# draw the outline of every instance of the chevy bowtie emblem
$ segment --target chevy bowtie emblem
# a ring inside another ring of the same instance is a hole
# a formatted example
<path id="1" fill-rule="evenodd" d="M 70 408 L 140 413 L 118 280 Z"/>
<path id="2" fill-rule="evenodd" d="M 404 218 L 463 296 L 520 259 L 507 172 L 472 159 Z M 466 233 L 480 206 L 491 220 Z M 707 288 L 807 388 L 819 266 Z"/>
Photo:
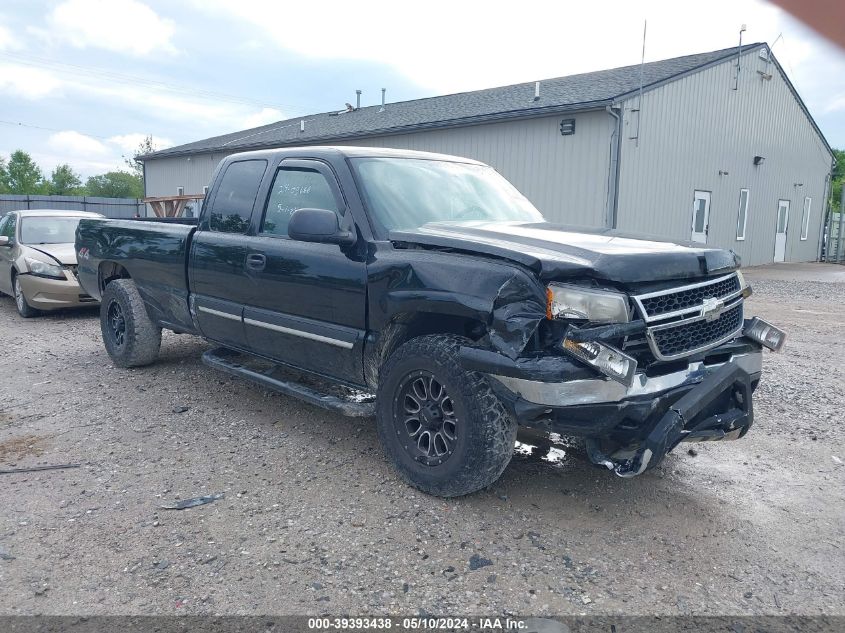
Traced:
<path id="1" fill-rule="evenodd" d="M 720 317 L 724 310 L 725 306 L 723 300 L 716 298 L 708 298 L 702 303 L 701 314 L 705 321 L 714 321 Z"/>

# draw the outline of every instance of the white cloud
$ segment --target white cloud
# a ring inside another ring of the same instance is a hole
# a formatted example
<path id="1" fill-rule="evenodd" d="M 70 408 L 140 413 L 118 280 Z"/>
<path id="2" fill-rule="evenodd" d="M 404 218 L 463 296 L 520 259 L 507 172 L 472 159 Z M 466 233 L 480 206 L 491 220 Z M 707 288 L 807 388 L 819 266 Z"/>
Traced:
<path id="1" fill-rule="evenodd" d="M 248 129 L 279 121 L 285 119 L 285 115 L 279 110 L 275 108 L 265 107 L 257 112 L 251 114 L 244 118 L 242 128 Z"/>
<path id="2" fill-rule="evenodd" d="M 146 56 L 157 52 L 176 53 L 176 48 L 172 42 L 175 31 L 175 23 L 171 20 L 160 16 L 147 5 L 136 0 L 67 0 L 55 8 L 50 14 L 47 21 L 50 28 L 49 37 L 68 42 L 78 48 L 97 48 L 139 56 Z"/>
<path id="3" fill-rule="evenodd" d="M 539 1 L 524 9 L 510 1 L 458 2 L 451 0 L 428 0 L 423 11 L 406 11 L 393 0 L 377 0 L 365 3 L 338 0 L 321 2 L 320 37 L 314 38 L 312 30 L 295 26 L 314 22 L 313 6 L 306 3 L 281 3 L 274 0 L 196 0 L 194 7 L 224 17 L 234 17 L 249 24 L 278 46 L 313 58 L 366 60 L 392 65 L 409 78 L 437 92 L 452 92 L 565 75 L 636 63 L 640 60 L 643 19 L 648 19 L 646 58 L 652 60 L 736 45 L 740 22 L 748 22 L 747 40 L 775 38 L 778 10 L 757 0 L 720 0 L 698 4 L 647 0 L 643 2 L 615 3 L 611 9 L 603 3 L 566 3 Z M 372 97 L 376 100 L 378 87 L 373 87 Z"/>
<path id="4" fill-rule="evenodd" d="M 129 134 L 118 135 L 108 138 L 108 142 L 118 146 L 126 155 L 132 155 L 149 135 L 141 133 L 127 133 Z M 168 138 L 153 136 L 152 143 L 155 150 L 161 150 L 173 146 L 174 142 Z"/>
<path id="5" fill-rule="evenodd" d="M 0 51 L 7 50 L 17 50 L 22 48 L 22 44 L 12 33 L 8 28 L 1 24 L 0 25 Z"/>
<path id="6" fill-rule="evenodd" d="M 62 81 L 50 72 L 25 66 L 12 64 L 0 64 L 0 91 L 16 96 L 31 100 L 41 99 L 54 93 L 61 87 Z"/>
<path id="7" fill-rule="evenodd" d="M 41 99 L 61 97 L 71 100 L 78 98 L 97 101 L 98 107 L 120 107 L 136 113 L 154 129 L 181 123 L 196 124 L 206 122 L 212 133 L 218 133 L 222 130 L 233 131 L 248 127 L 247 122 L 253 122 L 257 125 L 286 118 L 283 113 L 273 108 L 265 108 L 259 111 L 248 105 L 201 99 L 150 86 L 139 86 L 84 76 L 62 76 L 58 72 L 17 64 L 0 64 L 0 89 L 16 96 L 32 99 Z M 134 136 L 116 137 L 115 143 L 125 149 L 126 144 L 132 143 L 132 151 L 136 148 L 143 135 L 139 133 Z M 154 136 L 154 141 L 163 147 L 175 144 L 168 138 Z"/>
<path id="8" fill-rule="evenodd" d="M 112 153 L 107 146 L 96 139 L 72 130 L 67 130 L 52 134 L 48 140 L 48 146 L 53 150 L 68 156 L 69 159 L 79 157 L 102 157 L 107 156 Z"/>
<path id="9" fill-rule="evenodd" d="M 826 106 L 824 111 L 827 113 L 836 112 L 841 110 L 845 110 L 845 94 L 841 94 L 833 98 Z"/>

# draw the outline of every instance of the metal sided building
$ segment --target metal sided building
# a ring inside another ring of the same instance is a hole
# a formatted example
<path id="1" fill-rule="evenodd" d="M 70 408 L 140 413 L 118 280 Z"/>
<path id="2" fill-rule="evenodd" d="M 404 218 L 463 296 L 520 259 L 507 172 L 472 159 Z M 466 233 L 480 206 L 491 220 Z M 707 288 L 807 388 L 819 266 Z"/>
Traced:
<path id="1" fill-rule="evenodd" d="M 605 226 L 677 240 L 691 240 L 734 250 L 747 266 L 779 261 L 809 261 L 818 259 L 833 158 L 830 148 L 789 79 L 765 43 L 761 43 L 638 65 L 510 86 L 305 116 L 167 149 L 144 156 L 146 196 L 202 193 L 217 163 L 227 154 L 254 149 L 303 145 L 353 145 L 404 148 L 467 156 L 490 164 L 515 184 L 552 222 L 589 227 Z"/>

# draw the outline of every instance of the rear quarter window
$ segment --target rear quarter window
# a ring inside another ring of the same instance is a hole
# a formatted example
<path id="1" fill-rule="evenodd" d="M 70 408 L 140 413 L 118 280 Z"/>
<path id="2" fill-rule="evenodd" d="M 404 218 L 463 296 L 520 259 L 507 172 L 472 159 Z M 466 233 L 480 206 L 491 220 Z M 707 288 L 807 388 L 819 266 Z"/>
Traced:
<path id="1" fill-rule="evenodd" d="M 209 212 L 209 229 L 213 231 L 235 233 L 244 233 L 249 226 L 255 201 L 267 164 L 266 160 L 249 160 L 235 162 L 230 164 L 223 175 Z"/>

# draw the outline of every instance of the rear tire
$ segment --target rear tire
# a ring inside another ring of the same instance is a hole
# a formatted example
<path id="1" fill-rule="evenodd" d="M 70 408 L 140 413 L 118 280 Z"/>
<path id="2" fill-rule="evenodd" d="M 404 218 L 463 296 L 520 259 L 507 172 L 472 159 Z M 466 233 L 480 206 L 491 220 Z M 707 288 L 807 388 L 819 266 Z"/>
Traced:
<path id="1" fill-rule="evenodd" d="M 442 497 L 466 495 L 487 487 L 498 479 L 512 458 L 516 438 L 517 426 L 507 413 L 485 377 L 478 373 L 463 370 L 458 363 L 458 350 L 469 340 L 453 335 L 429 335 L 408 341 L 392 354 L 380 371 L 377 399 L 377 421 L 380 438 L 386 452 L 403 478 L 411 485 L 426 493 Z"/>
<path id="2" fill-rule="evenodd" d="M 14 297 L 17 309 L 20 315 L 24 318 L 32 318 L 40 315 L 40 311 L 34 308 L 29 305 L 19 281 L 18 275 L 16 273 L 12 279 Z"/>
<path id="3" fill-rule="evenodd" d="M 150 319 L 143 301 L 134 282 L 130 279 L 117 279 L 107 285 L 101 300 L 100 312 L 101 330 L 105 347 L 114 364 L 123 368 L 137 367 L 150 364 L 158 358 L 161 341 L 161 329 Z"/>

